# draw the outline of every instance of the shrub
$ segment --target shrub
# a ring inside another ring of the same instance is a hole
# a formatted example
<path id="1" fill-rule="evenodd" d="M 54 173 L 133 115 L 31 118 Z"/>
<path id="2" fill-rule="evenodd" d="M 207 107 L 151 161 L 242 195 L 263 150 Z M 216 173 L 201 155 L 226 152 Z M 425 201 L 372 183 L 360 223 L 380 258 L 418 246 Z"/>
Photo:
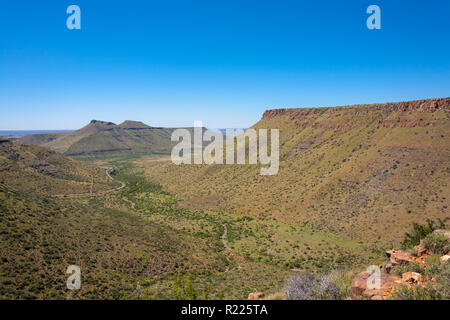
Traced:
<path id="1" fill-rule="evenodd" d="M 337 300 L 344 299 L 346 295 L 343 289 L 339 287 L 336 281 L 338 277 L 336 273 L 332 273 L 327 275 L 318 275 L 318 276 L 311 274 L 304 273 L 298 276 L 293 276 L 289 279 L 285 289 L 286 298 L 289 300 Z"/>
<path id="2" fill-rule="evenodd" d="M 439 294 L 435 288 L 429 284 L 423 287 L 419 286 L 414 288 L 409 288 L 406 286 L 402 286 L 402 288 L 396 291 L 393 297 L 396 300 L 440 300 Z"/>
<path id="3" fill-rule="evenodd" d="M 395 267 L 392 272 L 393 274 L 401 276 L 403 273 L 408 272 L 414 272 L 422 274 L 424 274 L 425 270 L 424 266 L 421 263 L 415 262 L 404 265 L 400 265 Z"/>
<path id="4" fill-rule="evenodd" d="M 428 234 L 423 241 L 423 244 L 425 248 L 436 254 L 445 254 L 450 251 L 450 241 L 446 236 L 442 235 Z"/>
<path id="5" fill-rule="evenodd" d="M 434 261 L 427 265 L 426 274 L 431 277 L 435 279 L 435 284 L 428 283 L 425 287 L 417 286 L 413 288 L 409 288 L 405 286 L 395 292 L 392 299 L 405 300 L 450 300 L 450 262 L 442 263 L 436 262 L 438 261 Z"/>
<path id="6" fill-rule="evenodd" d="M 190 275 L 185 275 L 184 277 L 181 275 L 176 275 L 172 284 L 172 288 L 171 290 L 173 298 L 177 300 L 195 300 L 197 297 L 198 293 L 195 289 L 192 283 Z"/>
<path id="7" fill-rule="evenodd" d="M 413 221 L 412 225 L 412 229 L 410 232 L 406 232 L 404 239 L 401 244 L 405 248 L 409 248 L 415 246 L 419 244 L 421 239 L 425 238 L 429 234 L 431 234 L 434 230 L 439 229 L 445 229 L 446 227 L 445 222 L 439 219 L 437 222 L 427 219 L 426 224 L 422 225 Z"/>

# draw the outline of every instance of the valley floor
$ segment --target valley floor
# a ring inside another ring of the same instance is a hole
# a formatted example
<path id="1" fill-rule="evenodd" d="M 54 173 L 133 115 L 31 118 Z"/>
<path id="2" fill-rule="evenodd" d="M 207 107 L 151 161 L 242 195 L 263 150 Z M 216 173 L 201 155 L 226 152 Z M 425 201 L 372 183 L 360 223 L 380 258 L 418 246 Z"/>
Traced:
<path id="1" fill-rule="evenodd" d="M 176 270 L 151 278 L 143 278 L 139 280 L 139 290 L 126 297 L 179 298 L 190 298 L 185 287 L 192 287 L 199 297 L 208 298 L 245 299 L 250 292 L 263 291 L 269 296 L 279 298 L 283 296 L 284 286 L 289 276 L 301 271 L 317 273 L 326 273 L 335 270 L 350 271 L 383 259 L 383 253 L 380 249 L 368 246 L 361 242 L 345 240 L 330 231 L 305 224 L 287 224 L 274 219 L 226 212 L 215 212 L 207 210 L 191 210 L 180 208 L 175 196 L 164 191 L 160 185 L 150 182 L 142 175 L 143 171 L 127 158 L 97 162 L 97 165 L 105 165 L 116 168 L 114 178 L 127 185 L 118 195 L 112 194 L 104 198 L 106 204 L 119 210 L 125 210 L 157 225 L 174 231 L 181 241 L 192 246 L 206 244 L 208 248 L 201 248 L 207 252 L 213 252 L 218 266 L 201 268 L 191 272 L 181 264 Z"/>

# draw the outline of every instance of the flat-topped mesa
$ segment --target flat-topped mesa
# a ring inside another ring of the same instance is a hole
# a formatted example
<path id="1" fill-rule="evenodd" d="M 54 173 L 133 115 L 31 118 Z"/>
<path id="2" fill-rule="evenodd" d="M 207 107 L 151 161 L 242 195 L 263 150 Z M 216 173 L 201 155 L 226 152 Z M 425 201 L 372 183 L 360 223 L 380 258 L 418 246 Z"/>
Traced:
<path id="1" fill-rule="evenodd" d="M 306 108 L 287 108 L 266 110 L 263 115 L 262 119 L 267 119 L 287 114 L 294 118 L 300 117 L 312 114 L 318 114 L 326 112 L 334 113 L 337 112 L 347 112 L 351 110 L 360 111 L 364 111 L 366 112 L 371 110 L 376 111 L 384 110 L 390 112 L 403 112 L 407 111 L 416 112 L 434 112 L 439 110 L 443 110 L 450 113 L 450 97 L 446 98 L 441 98 L 421 100 L 410 101 L 393 103 L 371 104 L 346 106 L 330 107 Z"/>
<path id="2" fill-rule="evenodd" d="M 23 143 L 42 145 L 70 156 L 108 154 L 116 154 L 120 153 L 127 154 L 170 154 L 172 146 L 171 134 L 174 129 L 170 128 L 159 128 L 151 127 L 142 122 L 127 120 L 118 125 L 112 122 L 93 120 L 88 124 L 77 131 L 42 135 L 30 135 L 22 139 Z"/>
<path id="3" fill-rule="evenodd" d="M 120 127 L 124 129 L 147 129 L 152 128 L 152 127 L 140 121 L 125 120 L 125 121 L 118 125 Z"/>

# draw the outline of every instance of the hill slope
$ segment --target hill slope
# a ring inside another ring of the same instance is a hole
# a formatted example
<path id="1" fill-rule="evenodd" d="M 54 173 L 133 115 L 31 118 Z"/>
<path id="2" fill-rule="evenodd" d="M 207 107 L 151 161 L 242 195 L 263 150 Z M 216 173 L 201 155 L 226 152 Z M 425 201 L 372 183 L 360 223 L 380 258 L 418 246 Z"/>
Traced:
<path id="1" fill-rule="evenodd" d="M 0 138 L 0 184 L 15 190 L 19 190 L 27 192 L 32 192 L 43 195 L 52 195 L 60 193 L 89 193 L 92 186 L 92 193 L 109 189 L 113 184 L 108 180 L 104 169 L 96 168 L 82 164 L 63 155 L 39 146 L 31 146 L 7 139 Z"/>
<path id="2" fill-rule="evenodd" d="M 138 281 L 146 281 L 148 286 L 159 275 L 168 283 L 172 274 L 180 269 L 184 272 L 200 272 L 224 268 L 224 258 L 218 255 L 217 245 L 212 245 L 204 239 L 194 237 L 165 225 L 156 223 L 122 209 L 120 194 L 109 193 L 101 197 L 79 199 L 51 197 L 56 193 L 77 193 L 88 192 L 92 177 L 94 177 L 94 188 L 99 191 L 111 188 L 104 169 L 96 169 L 57 153 L 38 146 L 29 146 L 0 137 L 0 299 L 39 299 L 84 298 L 91 299 L 102 298 L 117 299 L 137 294 Z M 66 289 L 66 267 L 75 264 L 81 268 L 82 278 L 82 290 L 72 291 Z"/>
<path id="3" fill-rule="evenodd" d="M 117 125 L 111 122 L 92 120 L 88 125 L 74 132 L 47 134 L 28 135 L 19 139 L 22 143 L 40 145 L 45 146 L 54 150 L 71 156 L 78 155 L 115 154 L 124 154 L 147 153 L 166 154 L 170 153 L 172 143 L 170 139 L 173 128 L 157 128 L 148 126 L 141 122 L 131 121 L 126 121 L 121 124 Z"/>
<path id="4" fill-rule="evenodd" d="M 326 108 L 268 110 L 253 128 L 280 128 L 280 169 L 278 174 L 273 176 L 261 176 L 258 166 L 238 165 L 188 165 L 176 166 L 169 162 L 148 158 L 135 161 L 137 165 L 146 168 L 147 177 L 163 184 L 183 201 L 183 206 L 272 216 L 287 222 L 307 223 L 318 226 L 323 226 L 347 238 L 398 243 L 410 221 L 423 221 L 427 218 L 449 218 L 450 178 L 450 98 L 406 102 Z"/>

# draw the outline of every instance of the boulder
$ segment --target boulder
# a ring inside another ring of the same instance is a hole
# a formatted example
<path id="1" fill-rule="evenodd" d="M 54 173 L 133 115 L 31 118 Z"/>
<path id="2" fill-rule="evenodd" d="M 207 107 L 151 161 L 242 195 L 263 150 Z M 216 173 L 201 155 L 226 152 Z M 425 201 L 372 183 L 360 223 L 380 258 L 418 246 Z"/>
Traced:
<path id="1" fill-rule="evenodd" d="M 259 300 L 265 297 L 264 293 L 260 292 L 253 292 L 248 295 L 248 300 Z"/>
<path id="2" fill-rule="evenodd" d="M 393 291 L 401 287 L 401 279 L 399 276 L 388 274 L 380 274 L 380 284 L 379 288 L 372 289 L 367 287 L 368 279 L 372 274 L 365 272 L 360 273 L 354 278 L 350 288 L 352 299 L 384 299 L 391 295 Z"/>
<path id="3" fill-rule="evenodd" d="M 395 264 L 395 263 L 400 265 L 401 264 L 407 264 L 414 261 L 414 260 L 410 253 L 407 252 L 402 250 L 388 250 L 390 251 L 386 251 L 386 253 L 390 259 L 391 262 Z"/>
<path id="4" fill-rule="evenodd" d="M 421 283 L 423 282 L 423 278 L 421 274 L 414 272 L 406 272 L 402 274 L 402 282 L 409 284 L 414 284 Z"/>
<path id="5" fill-rule="evenodd" d="M 386 251 L 386 253 L 390 260 L 386 263 L 385 268 L 386 272 L 389 273 L 392 268 L 398 265 L 404 265 L 414 261 L 414 258 L 408 252 L 400 250 L 388 250 L 390 251 Z"/>

